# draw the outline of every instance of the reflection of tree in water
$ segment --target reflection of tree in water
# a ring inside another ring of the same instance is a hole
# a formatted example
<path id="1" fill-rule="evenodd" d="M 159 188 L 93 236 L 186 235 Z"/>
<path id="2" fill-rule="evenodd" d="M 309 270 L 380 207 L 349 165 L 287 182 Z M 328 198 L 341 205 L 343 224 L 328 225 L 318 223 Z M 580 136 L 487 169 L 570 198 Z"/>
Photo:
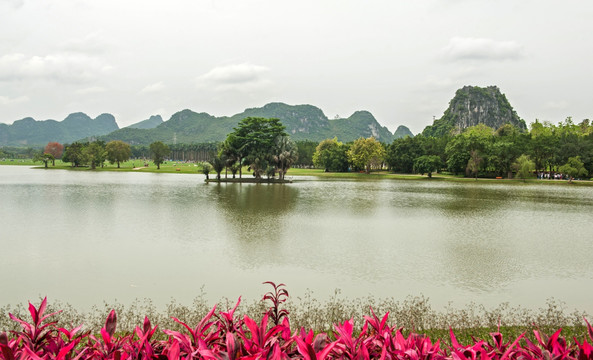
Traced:
<path id="1" fill-rule="evenodd" d="M 290 185 L 276 184 L 215 184 L 213 192 L 217 201 L 217 205 L 223 209 L 227 223 L 233 227 L 234 238 L 252 241 L 277 238 L 282 231 L 285 216 L 294 208 L 298 194 L 298 190 Z"/>
<path id="2" fill-rule="evenodd" d="M 494 188 L 489 188 L 486 186 L 472 186 L 465 185 L 463 186 L 457 186 L 444 189 L 445 199 L 438 201 L 436 205 L 443 211 L 443 215 L 450 217 L 457 217 L 461 216 L 474 215 L 478 213 L 485 215 L 496 212 L 510 200 L 509 191 L 499 191 Z"/>

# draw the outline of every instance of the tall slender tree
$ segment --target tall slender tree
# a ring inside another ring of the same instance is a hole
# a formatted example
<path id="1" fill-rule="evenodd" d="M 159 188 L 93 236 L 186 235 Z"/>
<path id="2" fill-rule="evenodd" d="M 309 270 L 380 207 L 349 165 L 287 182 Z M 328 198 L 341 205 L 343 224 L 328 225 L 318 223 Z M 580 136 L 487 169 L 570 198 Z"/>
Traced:
<path id="1" fill-rule="evenodd" d="M 160 169 L 160 165 L 164 162 L 165 157 L 169 155 L 170 151 L 169 147 L 165 144 L 159 141 L 150 144 L 150 149 L 151 155 L 153 162 L 157 165 L 157 169 Z"/>

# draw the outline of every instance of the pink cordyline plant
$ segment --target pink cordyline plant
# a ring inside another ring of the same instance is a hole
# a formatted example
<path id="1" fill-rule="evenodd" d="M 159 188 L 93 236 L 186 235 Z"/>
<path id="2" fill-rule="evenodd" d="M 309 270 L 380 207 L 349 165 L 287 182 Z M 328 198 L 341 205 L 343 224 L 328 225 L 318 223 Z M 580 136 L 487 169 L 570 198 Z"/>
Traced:
<path id="1" fill-rule="evenodd" d="M 450 328 L 450 346 L 441 346 L 441 340 L 433 341 L 425 335 L 411 333 L 405 338 L 401 328 L 388 325 L 388 313 L 379 319 L 371 309 L 360 331 L 355 331 L 353 319 L 335 325 L 333 334 L 318 333 L 302 328 L 292 334 L 287 312 L 278 324 L 271 320 L 272 313 L 267 311 L 259 322 L 245 315 L 241 316 L 235 314 L 240 301 L 230 311 L 216 313 L 216 306 L 194 327 L 174 318 L 172 319 L 184 327 L 184 331 L 161 330 L 168 337 L 164 340 L 156 340 L 157 326 L 153 327 L 148 318 L 130 334 L 117 335 L 116 331 L 117 319 L 115 311 L 110 312 L 98 336 L 88 333 L 81 333 L 81 326 L 69 330 L 58 327 L 55 321 L 46 321 L 52 314 L 44 315 L 48 300 L 44 298 L 38 308 L 29 303 L 30 323 L 9 313 L 10 318 L 20 324 L 22 331 L 0 332 L 0 360 L 118 360 L 147 359 L 168 360 L 195 359 L 218 360 L 294 359 L 315 360 L 343 359 L 420 360 L 593 360 L 593 328 L 585 318 L 589 339 L 568 341 L 561 336 L 561 328 L 550 336 L 534 330 L 535 343 L 531 341 L 522 334 L 517 338 L 505 341 L 500 331 L 491 333 L 492 340 L 477 339 L 466 345 L 460 343 Z"/>

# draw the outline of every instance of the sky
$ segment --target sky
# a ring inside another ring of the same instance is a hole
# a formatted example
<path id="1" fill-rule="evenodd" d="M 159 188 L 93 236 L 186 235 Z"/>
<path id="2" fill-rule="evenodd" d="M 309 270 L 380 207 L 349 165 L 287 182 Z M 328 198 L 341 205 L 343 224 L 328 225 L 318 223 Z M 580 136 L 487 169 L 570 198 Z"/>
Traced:
<path id="1" fill-rule="evenodd" d="M 226 117 L 271 102 L 316 105 L 330 118 L 347 117 L 357 110 L 367 110 L 392 131 L 402 124 L 417 134 L 442 115 L 456 90 L 464 86 L 498 86 L 528 125 L 536 120 L 558 123 L 570 115 L 576 122 L 593 117 L 593 2 L 585 0 L 501 0 L 497 1 L 475 0 L 359 0 L 171 0 L 167 1 L 145 0 L 0 0 L 0 122 L 9 124 L 25 117 L 61 120 L 72 112 L 83 112 L 94 118 L 102 113 L 113 113 L 120 128 L 159 114 L 167 121 L 175 112 L 185 109 Z"/>

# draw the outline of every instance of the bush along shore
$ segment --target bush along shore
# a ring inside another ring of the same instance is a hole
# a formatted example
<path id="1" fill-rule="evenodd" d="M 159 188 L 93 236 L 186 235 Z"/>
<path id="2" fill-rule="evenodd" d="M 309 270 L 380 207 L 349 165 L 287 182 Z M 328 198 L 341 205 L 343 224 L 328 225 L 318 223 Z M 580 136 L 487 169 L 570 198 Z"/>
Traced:
<path id="1" fill-rule="evenodd" d="M 116 310 L 110 309 L 100 328 L 91 329 L 75 324 L 64 325 L 56 321 L 64 314 L 54 311 L 44 298 L 38 307 L 29 303 L 27 315 L 9 313 L 8 317 L 17 325 L 15 330 L 0 333 L 0 359 L 217 359 L 407 359 L 493 360 L 498 359 L 560 359 L 593 360 L 593 327 L 582 317 L 571 339 L 560 328 L 550 331 L 547 325 L 567 321 L 571 316 L 566 317 L 553 301 L 540 318 L 531 318 L 529 312 L 515 312 L 510 323 L 539 319 L 544 326 L 525 331 L 519 326 L 521 333 L 509 336 L 499 315 L 498 326 L 482 336 L 481 321 L 473 323 L 475 307 L 448 314 L 448 318 L 459 324 L 469 320 L 476 327 L 468 330 L 477 332 L 471 336 L 459 335 L 459 329 L 440 329 L 440 333 L 419 329 L 399 327 L 392 323 L 389 312 L 380 314 L 371 307 L 363 317 L 334 322 L 326 332 L 294 324 L 303 322 L 302 316 L 316 319 L 315 310 L 343 315 L 344 305 L 335 298 L 319 309 L 307 308 L 320 305 L 316 300 L 303 299 L 299 305 L 308 307 L 298 314 L 291 314 L 285 285 L 266 282 L 273 287 L 260 301 L 251 306 L 248 311 L 256 313 L 240 315 L 241 299 L 224 311 L 214 307 L 208 310 L 203 309 L 204 301 L 198 301 L 193 307 L 206 312 L 195 318 L 188 313 L 192 310 L 172 304 L 168 310 L 181 317 L 171 316 L 172 327 L 158 327 L 145 316 L 131 330 L 125 319 L 131 316 L 123 312 L 124 324 L 119 321 Z M 417 319 L 421 327 L 431 324 L 431 320 L 422 318 L 430 315 L 425 298 L 414 298 L 394 309 L 394 318 Z M 484 316 L 488 318 L 495 315 L 495 311 Z"/>
<path id="2" fill-rule="evenodd" d="M 205 182 L 210 183 L 252 183 L 273 184 L 281 184 L 292 183 L 292 179 L 287 179 L 265 178 L 225 178 L 221 177 L 220 179 L 215 178 L 211 179 L 205 179 Z"/>

